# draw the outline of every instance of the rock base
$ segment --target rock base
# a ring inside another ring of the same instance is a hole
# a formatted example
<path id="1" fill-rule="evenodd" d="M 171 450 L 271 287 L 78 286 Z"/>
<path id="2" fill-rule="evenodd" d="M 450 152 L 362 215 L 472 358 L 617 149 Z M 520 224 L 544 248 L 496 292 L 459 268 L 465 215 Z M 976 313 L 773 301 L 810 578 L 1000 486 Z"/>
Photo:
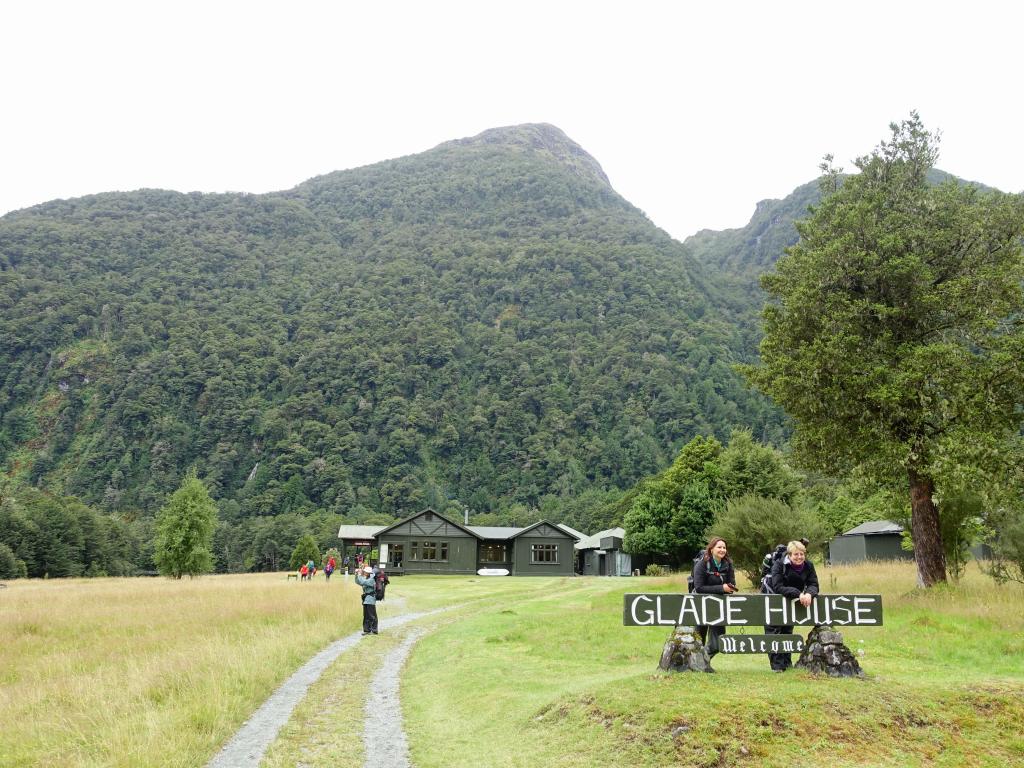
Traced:
<path id="1" fill-rule="evenodd" d="M 851 677 L 864 678 L 864 673 L 851 650 L 844 644 L 842 635 L 829 626 L 815 626 L 807 637 L 804 650 L 795 665 L 796 668 L 803 668 L 815 674 L 825 674 L 832 677 Z"/>
<path id="2" fill-rule="evenodd" d="M 688 626 L 677 626 L 665 644 L 659 665 L 661 669 L 673 672 L 713 672 L 707 652 L 695 628 Z"/>

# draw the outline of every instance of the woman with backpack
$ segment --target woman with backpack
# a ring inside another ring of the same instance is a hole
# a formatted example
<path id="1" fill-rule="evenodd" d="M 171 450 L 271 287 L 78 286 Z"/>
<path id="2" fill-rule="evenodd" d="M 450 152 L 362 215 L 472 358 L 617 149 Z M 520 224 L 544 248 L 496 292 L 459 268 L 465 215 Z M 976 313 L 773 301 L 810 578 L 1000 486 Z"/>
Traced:
<path id="1" fill-rule="evenodd" d="M 734 567 L 727 554 L 727 548 L 725 540 L 719 537 L 712 537 L 703 555 L 694 566 L 693 575 L 693 592 L 704 594 L 730 594 L 737 591 Z M 725 626 L 699 626 L 698 630 L 708 652 L 709 659 L 719 652 L 719 638 L 725 634 Z"/>
<path id="2" fill-rule="evenodd" d="M 376 608 L 376 586 L 372 568 L 369 564 L 356 573 L 355 581 L 362 588 L 361 599 L 363 611 L 363 635 L 378 633 L 378 618 Z"/>
<path id="3" fill-rule="evenodd" d="M 809 607 L 819 591 L 819 585 L 814 566 L 806 557 L 806 546 L 800 541 L 792 541 L 787 544 L 786 556 L 775 562 L 768 580 L 771 593 L 782 595 L 788 599 L 798 599 L 802 606 Z M 791 654 L 768 654 L 770 666 L 773 672 L 783 672 L 792 666 Z M 767 634 L 793 634 L 793 625 L 787 626 L 764 626 Z"/>

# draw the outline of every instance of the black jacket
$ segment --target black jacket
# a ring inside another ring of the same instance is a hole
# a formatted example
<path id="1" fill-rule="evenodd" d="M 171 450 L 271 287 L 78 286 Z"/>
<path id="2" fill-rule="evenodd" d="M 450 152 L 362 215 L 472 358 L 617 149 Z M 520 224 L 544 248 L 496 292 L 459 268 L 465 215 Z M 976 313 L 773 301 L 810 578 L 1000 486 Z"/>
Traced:
<path id="1" fill-rule="evenodd" d="M 725 583 L 736 585 L 734 568 L 731 560 L 727 556 L 721 565 L 721 573 L 715 571 L 711 560 L 702 558 L 693 566 L 694 593 L 717 594 L 726 594 L 723 587 Z"/>
<path id="2" fill-rule="evenodd" d="M 809 560 L 805 560 L 805 564 L 800 574 L 794 570 L 788 556 L 774 563 L 770 583 L 773 591 L 788 598 L 797 598 L 805 591 L 813 596 L 819 593 L 819 585 L 814 566 Z"/>

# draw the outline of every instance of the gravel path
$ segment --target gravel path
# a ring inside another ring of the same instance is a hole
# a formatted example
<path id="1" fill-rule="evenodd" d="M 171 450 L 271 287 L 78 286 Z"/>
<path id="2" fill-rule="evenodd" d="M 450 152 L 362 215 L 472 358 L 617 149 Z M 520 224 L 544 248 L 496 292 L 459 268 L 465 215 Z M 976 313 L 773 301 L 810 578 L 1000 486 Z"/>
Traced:
<path id="1" fill-rule="evenodd" d="M 366 716 L 364 723 L 365 768 L 411 768 L 407 741 L 403 727 L 399 690 L 400 672 L 413 646 L 424 633 L 423 628 L 411 631 L 402 644 L 386 656 L 371 685 L 372 695 L 367 702 L 365 710 Z"/>
<path id="2" fill-rule="evenodd" d="M 306 693 L 308 689 L 340 654 L 352 648 L 363 639 L 362 632 L 357 632 L 333 643 L 312 658 L 281 685 L 251 717 L 208 764 L 207 768 L 257 768 L 265 753 Z M 387 656 L 374 681 L 374 690 L 380 690 L 387 698 L 385 703 L 380 703 L 382 709 L 391 713 L 382 715 L 389 722 L 371 727 L 372 719 L 366 722 L 367 765 L 371 765 L 370 750 L 400 743 L 404 762 L 382 762 L 380 758 L 374 756 L 374 765 L 408 766 L 407 750 L 398 697 L 398 675 L 413 643 L 424 633 L 418 629 L 397 649 Z M 381 629 L 389 629 L 440 612 L 436 611 L 404 614 L 379 621 Z"/>

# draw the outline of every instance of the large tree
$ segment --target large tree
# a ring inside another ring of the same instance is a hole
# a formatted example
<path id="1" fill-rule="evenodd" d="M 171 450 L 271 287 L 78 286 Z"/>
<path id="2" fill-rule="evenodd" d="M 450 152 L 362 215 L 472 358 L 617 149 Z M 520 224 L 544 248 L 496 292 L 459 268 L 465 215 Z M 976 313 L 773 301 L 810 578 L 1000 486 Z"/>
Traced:
<path id="1" fill-rule="evenodd" d="M 217 509 L 204 484 L 196 476 L 194 472 L 190 472 L 166 504 L 158 513 L 156 521 L 157 533 L 154 558 L 160 573 L 178 579 L 185 575 L 194 576 L 211 570 L 213 561 L 211 549 L 216 521 Z"/>
<path id="2" fill-rule="evenodd" d="M 908 484 L 919 585 L 928 586 L 947 578 L 935 494 L 936 484 L 951 467 L 987 462 L 986 452 L 1020 424 L 1024 385 L 1024 301 L 1022 297 L 1024 209 L 1022 198 L 950 182 L 932 186 L 925 180 L 937 157 L 938 138 L 926 130 L 915 112 L 909 119 L 890 126 L 891 137 L 855 163 L 860 173 L 842 179 L 827 157 L 823 185 L 829 194 L 798 227 L 800 239 L 762 281 L 773 300 L 765 307 L 760 366 L 745 369 L 751 381 L 785 408 L 795 421 L 794 449 L 809 465 L 840 472 L 858 468 L 879 479 L 895 482 L 899 476 Z"/>

